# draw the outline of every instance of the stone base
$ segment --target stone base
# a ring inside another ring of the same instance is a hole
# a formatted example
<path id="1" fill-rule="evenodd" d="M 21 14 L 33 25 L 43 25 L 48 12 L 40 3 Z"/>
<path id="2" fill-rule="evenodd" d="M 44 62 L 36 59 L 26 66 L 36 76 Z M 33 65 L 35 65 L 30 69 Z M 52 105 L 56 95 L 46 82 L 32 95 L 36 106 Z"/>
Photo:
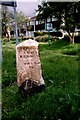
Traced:
<path id="1" fill-rule="evenodd" d="M 19 92 L 23 94 L 23 95 L 27 95 L 27 96 L 40 92 L 45 88 L 45 84 L 39 84 L 31 80 L 27 80 L 19 87 L 17 88 L 19 88 Z"/>

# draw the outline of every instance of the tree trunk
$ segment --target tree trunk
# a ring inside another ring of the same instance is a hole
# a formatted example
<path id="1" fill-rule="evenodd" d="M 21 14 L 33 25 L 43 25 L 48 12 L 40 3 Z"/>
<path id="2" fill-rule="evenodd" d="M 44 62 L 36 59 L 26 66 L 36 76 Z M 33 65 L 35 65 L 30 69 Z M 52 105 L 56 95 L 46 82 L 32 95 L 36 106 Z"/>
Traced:
<path id="1" fill-rule="evenodd" d="M 68 32 L 70 40 L 70 43 L 74 44 L 74 33 L 72 33 L 72 34 Z"/>
<path id="2" fill-rule="evenodd" d="M 74 36 L 70 37 L 70 43 L 74 44 L 74 37 L 72 37 Z"/>
<path id="3" fill-rule="evenodd" d="M 45 29 L 47 32 L 47 19 L 45 19 Z"/>

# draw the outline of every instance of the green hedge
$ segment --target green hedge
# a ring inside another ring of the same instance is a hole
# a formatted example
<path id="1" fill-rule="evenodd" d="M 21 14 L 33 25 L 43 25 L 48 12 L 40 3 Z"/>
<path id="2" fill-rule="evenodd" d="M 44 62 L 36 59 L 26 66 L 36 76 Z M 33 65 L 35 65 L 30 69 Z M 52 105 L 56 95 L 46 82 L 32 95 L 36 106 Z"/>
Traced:
<path id="1" fill-rule="evenodd" d="M 34 35 L 35 37 L 40 36 L 47 35 L 48 33 L 48 32 L 40 32 L 36 31 L 35 33 L 34 31 Z M 50 36 L 51 34 L 51 36 L 62 37 L 62 33 L 60 32 L 49 32 Z"/>
<path id="2" fill-rule="evenodd" d="M 48 42 L 49 38 L 49 36 L 47 35 L 42 35 L 44 36 L 39 36 L 35 37 L 35 40 L 38 42 Z M 50 41 L 59 40 L 57 39 L 59 38 L 55 37 L 50 36 Z"/>

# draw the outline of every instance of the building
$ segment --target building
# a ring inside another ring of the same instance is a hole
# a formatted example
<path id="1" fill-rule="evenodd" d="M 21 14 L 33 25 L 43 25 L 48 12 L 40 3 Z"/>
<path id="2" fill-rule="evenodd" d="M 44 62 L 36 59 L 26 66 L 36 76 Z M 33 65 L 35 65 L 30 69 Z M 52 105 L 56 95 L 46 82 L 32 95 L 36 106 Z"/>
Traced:
<path id="1" fill-rule="evenodd" d="M 49 31 L 52 32 L 56 32 L 57 31 L 56 28 L 60 26 L 58 20 L 59 19 L 56 19 L 53 15 L 52 19 L 48 18 L 47 21 L 43 20 L 42 21 L 38 21 L 36 18 L 36 16 L 33 17 L 28 19 L 30 20 L 26 21 L 28 22 L 25 21 L 21 23 L 23 24 L 17 24 L 18 28 L 18 36 L 35 37 L 34 36 L 34 32 L 38 31 L 38 32 L 42 31 L 40 32 L 45 32 Z M 11 34 L 13 37 L 15 33 L 14 32 L 14 23 L 12 23 L 11 26 Z"/>
<path id="2" fill-rule="evenodd" d="M 47 22 L 43 20 L 44 21 L 38 21 L 36 20 L 36 16 L 33 17 L 29 19 L 31 20 L 28 22 L 27 21 L 27 25 L 26 36 L 34 36 L 34 32 L 37 31 L 45 31 L 43 32 L 47 31 L 51 31 L 56 32 L 56 27 L 58 27 L 59 26 L 58 19 L 57 19 L 53 16 L 52 20 L 49 18 L 48 17 Z"/>

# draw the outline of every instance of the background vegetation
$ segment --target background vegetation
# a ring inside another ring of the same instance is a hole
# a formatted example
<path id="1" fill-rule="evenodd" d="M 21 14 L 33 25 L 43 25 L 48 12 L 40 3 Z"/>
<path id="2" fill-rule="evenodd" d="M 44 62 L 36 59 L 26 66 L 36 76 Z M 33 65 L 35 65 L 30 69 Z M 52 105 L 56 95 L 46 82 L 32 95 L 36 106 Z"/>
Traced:
<path id="1" fill-rule="evenodd" d="M 60 25 L 56 26 L 57 31 L 59 29 L 67 30 L 65 31 L 67 32 L 70 39 L 70 43 L 73 43 L 74 44 L 75 29 L 78 27 L 79 29 L 80 23 L 80 17 L 77 16 L 80 16 L 80 3 L 78 2 L 49 2 L 51 1 L 47 2 L 43 1 L 42 2 L 39 6 L 38 4 L 38 9 L 36 11 L 38 12 L 37 19 L 38 20 L 45 20 L 46 24 L 47 22 L 47 18 L 50 18 L 50 21 L 52 21 L 52 17 L 54 16 L 56 16 L 54 17 L 58 19 L 58 23 L 56 23 Z M 46 29 L 47 31 L 47 26 Z"/>

